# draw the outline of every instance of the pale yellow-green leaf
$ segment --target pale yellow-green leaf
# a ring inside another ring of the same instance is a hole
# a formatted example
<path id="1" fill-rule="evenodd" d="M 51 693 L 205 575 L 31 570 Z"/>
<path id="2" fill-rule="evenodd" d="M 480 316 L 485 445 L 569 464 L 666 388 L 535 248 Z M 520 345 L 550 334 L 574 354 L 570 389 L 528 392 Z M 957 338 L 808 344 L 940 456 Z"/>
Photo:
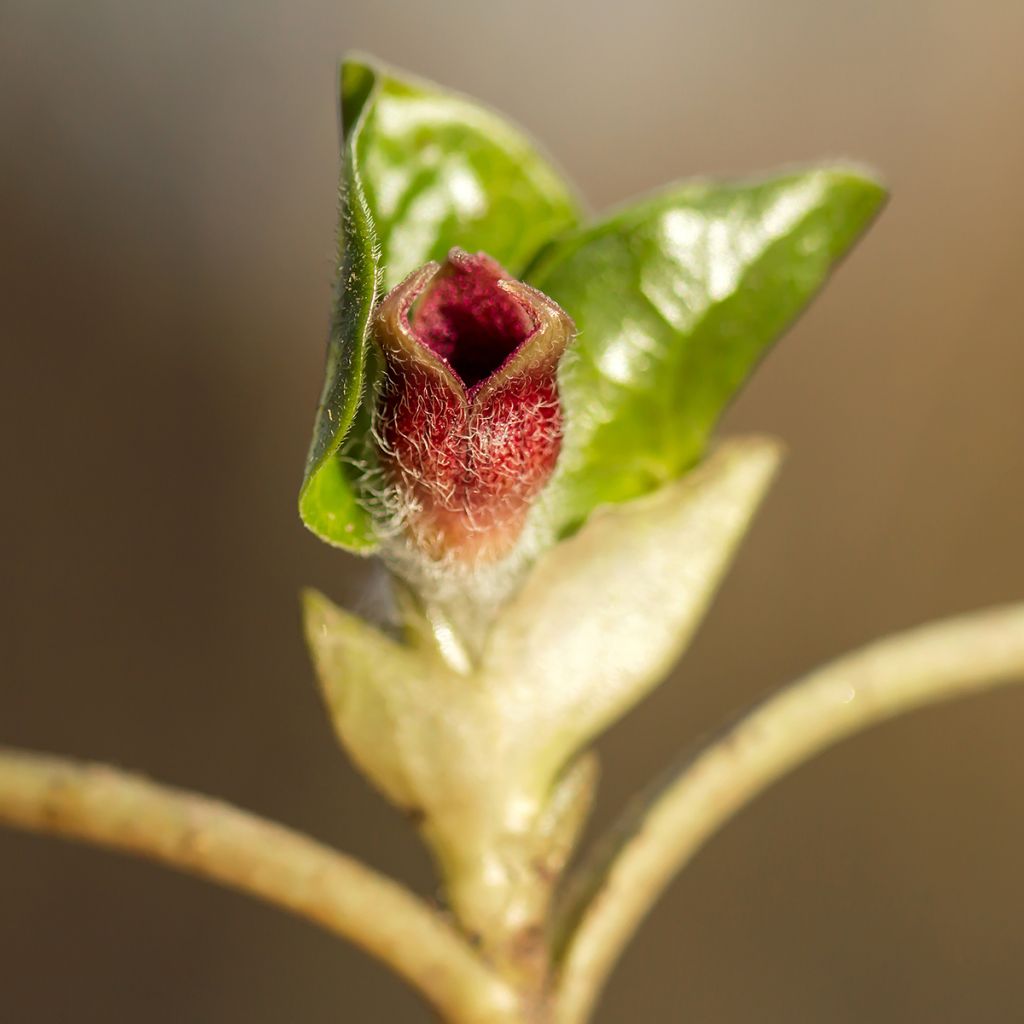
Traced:
<path id="1" fill-rule="evenodd" d="M 531 765 L 533 748 L 526 731 L 505 716 L 499 694 L 484 677 L 456 671 L 426 645 L 405 646 L 384 635 L 381 631 L 339 608 L 317 592 L 306 593 L 306 630 L 321 686 L 337 736 L 359 767 L 392 801 L 416 817 L 443 862 L 462 856 L 479 857 L 498 834 L 529 833 L 547 791 Z"/>
<path id="2" fill-rule="evenodd" d="M 727 442 L 699 468 L 675 484 L 632 502 L 598 510 L 579 533 L 547 553 L 493 627 L 480 672 L 502 691 L 509 723 L 526 722 L 539 757 L 564 758 L 611 723 L 658 683 L 689 642 L 777 466 L 781 452 L 775 441 L 755 437 Z"/>
<path id="3" fill-rule="evenodd" d="M 318 592 L 310 590 L 304 593 L 305 631 L 329 714 L 337 735 L 361 770 L 396 804 L 409 808 L 417 805 L 417 788 L 402 750 L 403 734 L 410 728 L 409 713 L 415 701 L 415 689 L 430 682 L 423 678 L 425 668 L 410 652 L 361 619 L 342 610 Z"/>

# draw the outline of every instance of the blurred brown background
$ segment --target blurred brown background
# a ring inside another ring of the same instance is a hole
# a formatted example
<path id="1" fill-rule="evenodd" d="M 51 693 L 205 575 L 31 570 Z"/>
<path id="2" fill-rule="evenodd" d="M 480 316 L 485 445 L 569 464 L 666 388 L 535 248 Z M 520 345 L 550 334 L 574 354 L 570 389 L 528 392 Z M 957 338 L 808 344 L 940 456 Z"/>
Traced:
<path id="1" fill-rule="evenodd" d="M 300 640 L 296 591 L 309 582 L 353 606 L 367 605 L 368 566 L 320 545 L 296 520 L 295 497 L 320 382 L 331 273 L 336 191 L 335 64 L 341 51 L 357 47 L 489 101 L 523 123 L 553 151 L 596 209 L 682 175 L 751 173 L 794 162 L 850 156 L 876 165 L 894 189 L 891 207 L 819 301 L 773 355 L 729 415 L 725 429 L 780 433 L 792 451 L 783 476 L 692 652 L 668 684 L 601 743 L 606 773 L 599 822 L 675 753 L 752 700 L 824 658 L 893 628 L 1024 595 L 1024 308 L 1024 5 L 1014 1 L 773 0 L 595 3 L 107 2 L 6 0 L 0 9 L 0 308 L 2 315 L 3 588 L 0 741 L 108 760 L 234 800 L 328 839 L 429 891 L 430 868 L 404 823 L 361 782 L 333 745 Z M 1024 947 L 1024 688 L 922 713 L 845 744 L 778 786 L 713 840 L 648 923 L 613 981 L 598 1022 L 1004 1022 L 1024 1020 L 1020 965 Z M 0 1019 L 13 1024 L 427 1021 L 426 1012 L 377 965 L 304 924 L 208 885 L 104 853 L 7 832 L 0 834 Z"/>

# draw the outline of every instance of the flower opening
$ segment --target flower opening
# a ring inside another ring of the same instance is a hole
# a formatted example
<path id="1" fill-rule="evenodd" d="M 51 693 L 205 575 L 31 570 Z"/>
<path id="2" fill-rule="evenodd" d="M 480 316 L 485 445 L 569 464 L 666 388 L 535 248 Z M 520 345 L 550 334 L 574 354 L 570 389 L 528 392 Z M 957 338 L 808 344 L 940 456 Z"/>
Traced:
<path id="1" fill-rule="evenodd" d="M 387 370 L 377 413 L 377 431 L 383 465 L 409 538 L 428 558 L 491 563 L 507 554 L 520 536 L 528 510 L 554 469 L 561 446 L 562 417 L 557 384 L 557 365 L 576 328 L 560 307 L 541 292 L 513 279 L 489 256 L 453 249 L 444 264 L 430 263 L 411 274 L 380 302 L 373 333 L 385 356 Z"/>

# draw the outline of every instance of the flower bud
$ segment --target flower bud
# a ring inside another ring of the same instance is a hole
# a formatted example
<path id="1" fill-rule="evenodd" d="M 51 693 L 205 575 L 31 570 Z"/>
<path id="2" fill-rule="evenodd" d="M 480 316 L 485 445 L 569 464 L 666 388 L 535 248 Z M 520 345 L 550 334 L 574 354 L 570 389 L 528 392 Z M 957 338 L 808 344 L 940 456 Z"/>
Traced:
<path id="1" fill-rule="evenodd" d="M 415 547 L 432 559 L 481 564 L 502 558 L 516 544 L 533 500 L 551 476 L 561 447 L 562 417 L 556 376 L 558 363 L 575 332 L 572 320 L 553 300 L 524 283 L 511 279 L 499 264 L 483 253 L 472 255 L 456 247 L 443 265 L 433 262 L 412 273 L 382 300 L 374 320 L 374 335 L 387 364 L 375 425 L 383 466 L 399 517 Z"/>

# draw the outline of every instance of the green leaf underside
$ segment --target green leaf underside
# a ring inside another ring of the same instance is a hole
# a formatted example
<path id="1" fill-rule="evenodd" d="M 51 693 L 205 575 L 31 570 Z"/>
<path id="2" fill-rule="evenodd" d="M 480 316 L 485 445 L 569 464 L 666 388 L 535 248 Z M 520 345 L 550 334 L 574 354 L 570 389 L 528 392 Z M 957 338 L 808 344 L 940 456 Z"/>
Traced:
<path id="1" fill-rule="evenodd" d="M 519 131 L 488 109 L 424 83 L 401 79 L 382 69 L 359 61 L 347 61 L 342 68 L 341 83 L 344 130 L 341 185 L 340 271 L 328 348 L 326 379 L 299 501 L 302 522 L 325 541 L 368 554 L 376 544 L 372 524 L 358 497 L 370 416 L 356 416 L 362 396 L 373 383 L 367 362 L 368 327 L 376 299 L 421 264 L 444 257 L 452 246 L 488 252 L 517 277 L 542 245 L 577 221 L 577 204 L 560 176 Z"/>
<path id="2" fill-rule="evenodd" d="M 614 214 L 600 223 L 571 232 L 546 249 L 528 273 L 528 280 L 560 303 L 574 317 L 580 334 L 561 370 L 561 389 L 568 430 L 557 477 L 552 483 L 549 507 L 562 531 L 578 524 L 599 504 L 626 500 L 650 491 L 681 475 L 700 458 L 715 422 L 764 352 L 821 287 L 834 263 L 843 256 L 884 203 L 885 189 L 860 171 L 840 167 L 813 169 L 753 183 L 684 183 Z"/>

